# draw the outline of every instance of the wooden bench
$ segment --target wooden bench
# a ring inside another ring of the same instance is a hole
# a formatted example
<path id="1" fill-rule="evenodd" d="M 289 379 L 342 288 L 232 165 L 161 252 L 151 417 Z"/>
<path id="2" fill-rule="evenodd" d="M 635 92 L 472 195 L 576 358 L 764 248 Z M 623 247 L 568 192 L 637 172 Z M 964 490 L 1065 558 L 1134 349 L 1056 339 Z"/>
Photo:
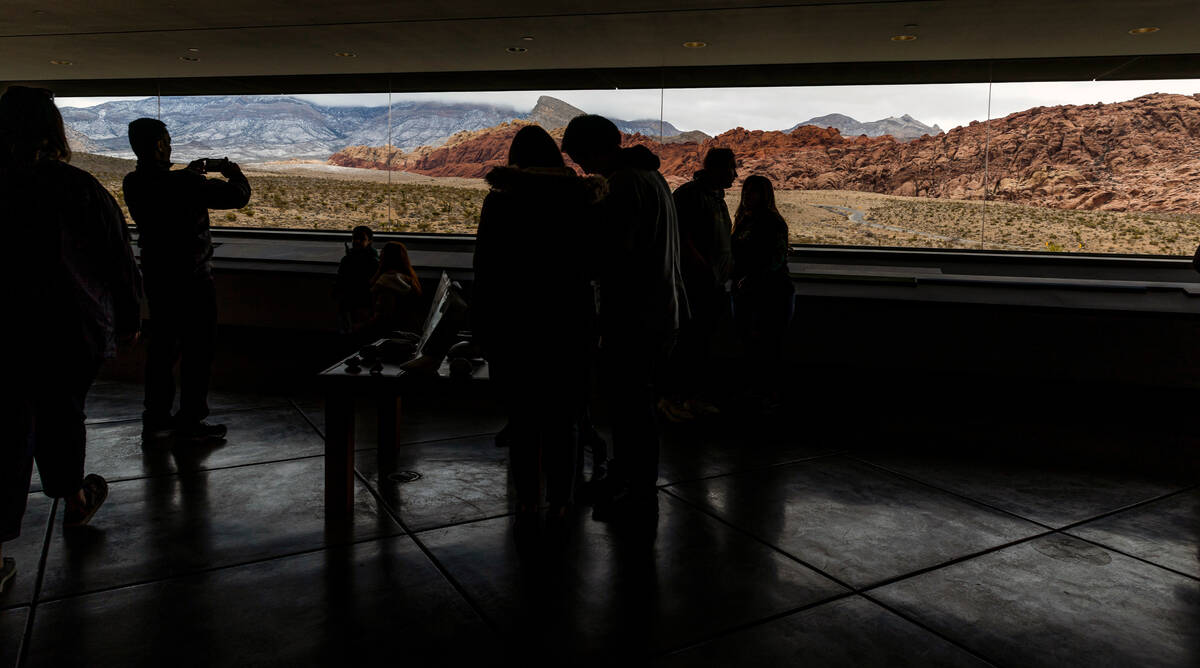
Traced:
<path id="1" fill-rule="evenodd" d="M 352 517 L 354 497 L 355 409 L 359 399 L 373 400 L 378 408 L 378 436 L 377 447 L 382 457 L 394 452 L 402 413 L 401 409 L 403 397 L 417 392 L 454 391 L 452 384 L 488 381 L 489 375 L 487 364 L 474 365 L 469 375 L 451 376 L 448 363 L 443 362 L 437 375 L 415 374 L 402 370 L 399 363 L 366 358 L 356 354 L 342 360 L 319 373 L 317 382 L 325 403 L 325 503 L 327 520 L 347 520 Z"/>

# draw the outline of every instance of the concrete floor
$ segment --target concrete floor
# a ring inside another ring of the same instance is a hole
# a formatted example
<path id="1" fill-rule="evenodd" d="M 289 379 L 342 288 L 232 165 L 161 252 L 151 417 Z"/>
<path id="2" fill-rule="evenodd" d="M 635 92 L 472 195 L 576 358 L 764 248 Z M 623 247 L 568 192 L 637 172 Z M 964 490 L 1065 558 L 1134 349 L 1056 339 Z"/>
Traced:
<path id="1" fill-rule="evenodd" d="M 22 537 L 4 548 L 20 562 L 15 586 L 0 597 L 0 665 L 58 666 L 203 665 L 501 664 L 516 660 L 530 665 L 813 666 L 1200 666 L 1200 490 L 1194 469 L 1156 458 L 1135 439 L 1117 434 L 1040 433 L 998 435 L 976 428 L 945 428 L 940 435 L 876 429 L 872 438 L 839 436 L 839 429 L 805 430 L 799 418 L 785 429 L 714 423 L 668 432 L 662 455 L 657 529 L 638 531 L 592 521 L 585 508 L 573 516 L 565 539 L 520 551 L 513 538 L 507 452 L 491 442 L 503 419 L 485 402 L 409 404 L 401 445 L 392 457 L 378 457 L 364 417 L 355 517 L 348 527 L 326 526 L 322 502 L 321 402 L 310 398 L 216 393 L 213 419 L 230 425 L 223 445 L 141 444 L 139 386 L 101 381 L 90 394 L 88 469 L 110 479 L 110 499 L 85 531 L 63 536 L 60 508 L 33 488 Z M 1060 445 L 1074 453 L 1090 439 L 1126 454 L 1111 463 L 1044 455 Z M 419 480 L 400 484 L 388 476 L 416 470 Z"/>

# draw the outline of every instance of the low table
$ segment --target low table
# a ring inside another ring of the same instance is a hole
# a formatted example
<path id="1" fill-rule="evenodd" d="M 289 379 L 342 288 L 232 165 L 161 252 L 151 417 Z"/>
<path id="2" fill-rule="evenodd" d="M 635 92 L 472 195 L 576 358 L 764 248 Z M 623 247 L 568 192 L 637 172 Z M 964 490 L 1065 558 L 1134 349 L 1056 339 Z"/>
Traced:
<path id="1" fill-rule="evenodd" d="M 355 353 L 318 374 L 317 384 L 325 399 L 325 503 L 327 520 L 349 519 L 352 515 L 354 502 L 355 415 L 356 398 L 374 399 L 378 408 L 378 449 L 382 457 L 394 452 L 401 415 L 401 398 L 414 392 L 451 391 L 453 384 L 485 381 L 490 378 L 486 363 L 473 365 L 470 375 L 451 376 L 448 363 L 443 362 L 437 375 L 415 374 L 402 370 L 399 363 L 367 360 L 354 368 L 347 363 L 362 357 Z"/>

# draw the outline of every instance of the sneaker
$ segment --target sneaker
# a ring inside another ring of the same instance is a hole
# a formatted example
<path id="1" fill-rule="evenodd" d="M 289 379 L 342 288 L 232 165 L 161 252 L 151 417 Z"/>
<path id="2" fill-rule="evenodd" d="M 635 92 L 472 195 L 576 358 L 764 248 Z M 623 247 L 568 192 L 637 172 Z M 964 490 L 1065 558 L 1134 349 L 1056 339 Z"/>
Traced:
<path id="1" fill-rule="evenodd" d="M 636 491 L 626 488 L 610 498 L 597 501 L 593 508 L 592 517 L 594 521 L 627 523 L 632 522 L 650 522 L 657 523 L 658 513 L 658 502 L 656 490 L 651 490 Z"/>
<path id="2" fill-rule="evenodd" d="M 5 557 L 0 565 L 0 593 L 3 593 L 7 588 L 10 581 L 15 577 L 16 571 L 15 559 L 9 557 Z"/>
<path id="3" fill-rule="evenodd" d="M 182 439 L 195 441 L 214 440 L 219 440 L 224 439 L 227 433 L 227 427 L 223 424 L 211 424 L 205 421 L 198 421 L 178 425 L 175 430 L 175 436 Z"/>
<path id="4" fill-rule="evenodd" d="M 717 406 L 710 402 L 700 399 L 690 399 L 683 402 L 683 408 L 694 415 L 716 416 L 721 414 L 721 410 Z"/>
<path id="5" fill-rule="evenodd" d="M 86 503 L 82 506 L 76 506 L 68 502 L 64 511 L 63 527 L 68 530 L 86 525 L 105 501 L 108 493 L 108 485 L 104 478 L 95 474 L 88 474 L 83 481 L 82 488 Z"/>
<path id="6" fill-rule="evenodd" d="M 167 438 L 171 436 L 174 430 L 174 424 L 170 417 L 162 418 L 149 417 L 144 415 L 143 417 L 142 440 L 159 440 Z"/>
<path id="7" fill-rule="evenodd" d="M 657 409 L 661 415 L 669 421 L 675 423 L 680 423 L 690 421 L 695 419 L 695 415 L 690 412 L 682 405 L 665 398 L 661 398 L 657 404 Z"/>

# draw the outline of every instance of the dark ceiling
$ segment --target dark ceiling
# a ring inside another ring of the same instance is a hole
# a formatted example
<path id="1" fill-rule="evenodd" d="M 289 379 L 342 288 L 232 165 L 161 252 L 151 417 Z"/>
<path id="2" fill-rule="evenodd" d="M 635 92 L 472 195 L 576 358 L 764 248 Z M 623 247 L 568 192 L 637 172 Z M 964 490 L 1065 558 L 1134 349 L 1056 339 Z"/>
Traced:
<path id="1" fill-rule="evenodd" d="M 0 81 L 44 84 L 62 95 L 85 95 L 371 91 L 773 85 L 977 81 L 1200 77 L 1200 3 L 1195 0 L 917 0 L 763 3 L 734 0 L 691 0 L 676 3 L 615 0 L 605 3 L 525 0 L 502 7 L 483 2 L 386 2 L 374 0 L 203 0 L 198 2 L 6 0 L 0 20 Z M 1130 29 L 1157 26 L 1158 32 L 1133 36 Z M 704 48 L 683 48 L 688 41 L 705 41 Z M 895 35 L 914 35 L 915 41 L 893 41 Z"/>

